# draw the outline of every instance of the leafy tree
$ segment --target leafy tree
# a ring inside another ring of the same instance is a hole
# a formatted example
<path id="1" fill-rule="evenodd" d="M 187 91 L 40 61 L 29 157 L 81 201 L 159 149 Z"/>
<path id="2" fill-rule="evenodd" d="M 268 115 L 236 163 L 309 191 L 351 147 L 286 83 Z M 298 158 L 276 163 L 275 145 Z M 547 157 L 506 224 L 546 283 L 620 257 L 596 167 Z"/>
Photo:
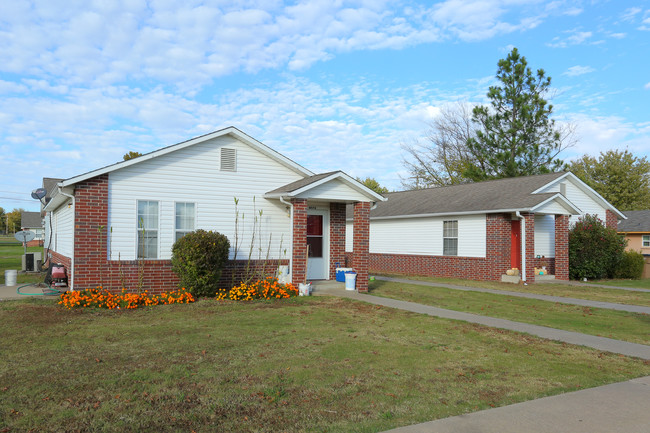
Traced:
<path id="1" fill-rule="evenodd" d="M 380 194 L 384 194 L 389 192 L 388 188 L 381 186 L 378 181 L 373 178 L 368 177 L 364 180 L 361 179 L 357 177 L 356 180 L 363 184 L 363 185 L 376 192 Z"/>
<path id="2" fill-rule="evenodd" d="M 10 212 L 6 214 L 7 224 L 7 233 L 15 233 L 21 230 L 21 213 L 25 210 L 19 207 L 19 209 L 15 209 Z"/>
<path id="3" fill-rule="evenodd" d="M 469 140 L 476 137 L 476 126 L 472 121 L 472 109 L 470 105 L 462 102 L 443 107 L 440 112 L 430 123 L 424 142 L 416 141 L 411 144 L 403 144 L 402 149 L 407 153 L 408 159 L 403 159 L 403 164 L 409 173 L 408 179 L 402 179 L 402 186 L 408 189 L 416 189 L 465 183 L 471 181 L 464 174 L 472 164 L 483 167 L 483 162 L 466 146 Z"/>
<path id="4" fill-rule="evenodd" d="M 569 232 L 569 276 L 573 279 L 579 279 L 586 278 L 595 279 L 610 278 L 614 277 L 623 258 L 627 241 L 613 228 L 606 227 L 604 223 L 594 215 L 587 214 L 579 219 Z"/>
<path id="5" fill-rule="evenodd" d="M 552 118 L 553 106 L 548 104 L 544 96 L 548 93 L 551 81 L 543 69 L 538 69 L 534 75 L 525 57 L 520 55 L 516 47 L 505 58 L 499 61 L 496 75 L 499 85 L 490 87 L 487 96 L 490 100 L 490 106 L 476 106 L 473 111 L 473 120 L 477 126 L 476 137 L 471 137 L 467 142 L 467 147 L 481 163 L 472 162 L 463 175 L 474 181 L 531 175 L 555 171 L 563 165 L 557 156 L 566 147 L 572 131 L 557 128 Z"/>
<path id="6" fill-rule="evenodd" d="M 0 233 L 2 233 L 5 231 L 6 221 L 6 214 L 4 208 L 0 207 Z"/>
<path id="7" fill-rule="evenodd" d="M 570 164 L 569 170 L 596 191 L 614 206 L 620 210 L 644 210 L 650 208 L 650 161 L 645 157 L 637 157 L 628 151 L 609 150 L 601 153 L 597 159 L 586 155 Z"/>
<path id="8" fill-rule="evenodd" d="M 134 151 L 130 151 L 124 155 L 123 156 L 123 160 L 126 161 L 137 157 L 142 156 L 142 153 Z"/>

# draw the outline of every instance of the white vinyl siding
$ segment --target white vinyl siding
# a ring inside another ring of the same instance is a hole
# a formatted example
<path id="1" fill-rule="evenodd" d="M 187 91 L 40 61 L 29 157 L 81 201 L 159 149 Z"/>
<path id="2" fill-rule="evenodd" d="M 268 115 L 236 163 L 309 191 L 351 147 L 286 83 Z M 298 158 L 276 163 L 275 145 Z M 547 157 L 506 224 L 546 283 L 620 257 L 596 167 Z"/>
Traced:
<path id="1" fill-rule="evenodd" d="M 339 200 L 362 201 L 367 200 L 367 197 L 348 186 L 346 183 L 338 179 L 314 187 L 305 192 L 304 196 L 308 197 L 313 200 L 321 199 L 326 200 L 334 199 Z M 303 196 L 298 195 L 299 198 Z"/>
<path id="2" fill-rule="evenodd" d="M 51 240 L 52 242 L 50 249 L 66 257 L 72 257 L 73 253 L 73 229 L 74 225 L 73 221 L 74 217 L 74 210 L 70 201 L 65 203 L 53 212 L 47 214 L 52 216 L 52 225 L 53 235 Z M 49 221 L 47 221 L 47 235 L 46 244 L 49 240 Z"/>
<path id="3" fill-rule="evenodd" d="M 196 208 L 195 203 L 175 203 L 175 241 L 176 241 L 186 234 L 195 230 L 196 212 Z"/>
<path id="4" fill-rule="evenodd" d="M 239 244 L 238 259 L 247 258 L 251 247 L 250 238 L 255 217 L 262 209 L 261 224 L 262 235 L 255 241 L 253 258 L 265 258 L 268 248 L 270 258 L 287 258 L 290 253 L 291 225 L 289 210 L 278 199 L 264 199 L 262 195 L 271 190 L 303 178 L 303 176 L 231 136 L 223 136 L 112 172 L 109 176 L 109 226 L 112 230 L 111 259 L 134 260 L 136 199 L 159 201 L 159 259 L 169 259 L 175 238 L 175 203 L 192 202 L 196 204 L 195 228 L 217 231 L 227 236 L 231 244 L 231 258 L 234 257 L 235 198 L 239 198 Z M 225 147 L 237 150 L 237 171 L 220 171 L 221 148 Z"/>
<path id="5" fill-rule="evenodd" d="M 566 186 L 566 198 L 572 203 L 580 209 L 581 215 L 588 214 L 595 215 L 605 223 L 606 221 L 606 209 L 580 187 L 572 181 L 568 179 L 562 181 Z M 561 192 L 561 187 L 560 182 L 540 192 Z M 573 224 L 578 221 L 578 216 L 570 216 L 570 223 Z"/>
<path id="6" fill-rule="evenodd" d="M 377 253 L 420 255 L 443 255 L 443 221 L 452 220 L 458 220 L 458 256 L 469 257 L 486 257 L 486 218 L 485 214 L 445 217 L 405 218 L 398 219 L 370 220 L 370 253 Z M 351 252 L 353 247 L 353 221 L 348 221 L 346 225 L 346 251 Z"/>
<path id="7" fill-rule="evenodd" d="M 555 257 L 555 217 L 552 215 L 535 215 L 535 250 L 534 252 L 535 256 Z"/>

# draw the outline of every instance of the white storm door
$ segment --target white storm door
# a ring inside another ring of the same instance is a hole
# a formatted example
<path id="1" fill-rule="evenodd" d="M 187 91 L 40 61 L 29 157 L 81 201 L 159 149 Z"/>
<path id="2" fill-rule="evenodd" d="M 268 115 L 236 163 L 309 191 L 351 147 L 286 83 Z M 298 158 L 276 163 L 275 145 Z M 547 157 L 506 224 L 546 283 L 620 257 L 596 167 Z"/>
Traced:
<path id="1" fill-rule="evenodd" d="M 319 280 L 328 279 L 329 261 L 329 211 L 323 210 L 308 210 L 307 215 L 307 245 L 308 249 L 307 270 L 307 280 Z"/>

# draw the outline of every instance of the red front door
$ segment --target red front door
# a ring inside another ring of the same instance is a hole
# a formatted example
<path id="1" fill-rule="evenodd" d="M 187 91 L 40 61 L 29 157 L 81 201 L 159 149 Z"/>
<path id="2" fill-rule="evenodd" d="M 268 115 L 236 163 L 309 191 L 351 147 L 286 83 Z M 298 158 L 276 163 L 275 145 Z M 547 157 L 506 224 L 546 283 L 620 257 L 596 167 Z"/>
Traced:
<path id="1" fill-rule="evenodd" d="M 521 270 L 521 237 L 520 220 L 511 220 L 511 267 L 516 268 Z"/>

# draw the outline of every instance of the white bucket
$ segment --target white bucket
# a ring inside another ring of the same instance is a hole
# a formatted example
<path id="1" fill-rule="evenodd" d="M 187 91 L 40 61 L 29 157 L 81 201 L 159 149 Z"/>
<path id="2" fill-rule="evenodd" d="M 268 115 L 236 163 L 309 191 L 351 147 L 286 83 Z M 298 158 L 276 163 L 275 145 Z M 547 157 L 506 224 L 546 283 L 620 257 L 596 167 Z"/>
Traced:
<path id="1" fill-rule="evenodd" d="M 346 273 L 345 274 L 345 289 L 348 290 L 355 290 L 357 274 L 352 272 L 348 272 Z"/>
<path id="2" fill-rule="evenodd" d="M 5 270 L 5 285 L 8 286 L 14 286 L 16 285 L 17 277 L 17 270 Z"/>

